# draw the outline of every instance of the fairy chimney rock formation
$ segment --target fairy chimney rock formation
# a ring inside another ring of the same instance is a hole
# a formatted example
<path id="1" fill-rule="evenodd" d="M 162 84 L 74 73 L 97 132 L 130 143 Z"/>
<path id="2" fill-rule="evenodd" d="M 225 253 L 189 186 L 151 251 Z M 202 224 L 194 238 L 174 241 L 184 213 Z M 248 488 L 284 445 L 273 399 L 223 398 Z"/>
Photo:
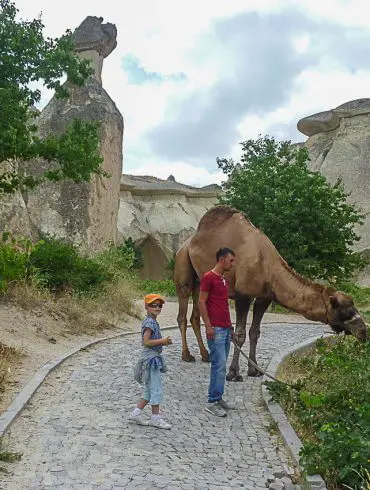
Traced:
<path id="1" fill-rule="evenodd" d="M 357 205 L 367 214 L 364 224 L 358 231 L 361 238 L 355 245 L 356 250 L 362 251 L 365 255 L 370 256 L 370 195 L 369 191 L 370 185 L 370 98 L 365 98 L 347 102 L 333 109 L 315 114 L 301 119 L 297 125 L 298 129 L 308 137 L 305 145 L 309 152 L 311 169 L 320 172 L 332 183 L 341 177 L 346 190 L 352 193 L 347 200 Z M 362 274 L 361 283 L 370 284 L 369 269 Z"/>
<path id="2" fill-rule="evenodd" d="M 83 59 L 90 59 L 94 68 L 95 73 L 94 75 L 101 85 L 102 82 L 101 77 L 102 72 L 103 60 L 117 47 L 117 30 L 115 25 L 110 23 L 103 24 L 103 18 L 101 17 L 88 16 L 73 33 L 73 37 L 75 45 L 75 52 Z"/>
<path id="3" fill-rule="evenodd" d="M 116 27 L 112 24 L 102 24 L 102 18 L 87 17 L 75 31 L 74 36 L 78 56 L 92 59 L 96 73 L 86 81 L 83 87 L 73 86 L 67 82 L 69 98 L 65 99 L 52 98 L 38 118 L 39 131 L 41 136 L 61 133 L 73 119 L 100 122 L 100 153 L 103 158 L 103 168 L 110 176 L 109 178 L 93 175 L 91 182 L 76 184 L 70 181 L 64 181 L 60 183 L 48 183 L 27 194 L 27 205 L 32 221 L 40 232 L 63 238 L 67 238 L 86 250 L 101 250 L 109 243 L 116 243 L 122 160 L 123 118 L 116 106 L 102 86 L 101 73 L 103 59 L 110 54 L 116 46 Z M 33 172 L 38 173 L 47 166 L 46 162 L 36 162 Z"/>

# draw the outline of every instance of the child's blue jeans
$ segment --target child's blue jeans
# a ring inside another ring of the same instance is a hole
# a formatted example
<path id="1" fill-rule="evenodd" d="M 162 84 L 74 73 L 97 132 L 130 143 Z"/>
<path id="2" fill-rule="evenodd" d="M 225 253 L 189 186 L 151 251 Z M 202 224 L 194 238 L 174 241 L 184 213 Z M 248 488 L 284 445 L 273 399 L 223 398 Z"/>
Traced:
<path id="1" fill-rule="evenodd" d="M 161 372 L 159 368 L 155 369 L 154 367 L 151 367 L 149 380 L 144 385 L 143 399 L 147 400 L 151 405 L 158 405 L 162 403 L 163 397 L 163 377 Z"/>

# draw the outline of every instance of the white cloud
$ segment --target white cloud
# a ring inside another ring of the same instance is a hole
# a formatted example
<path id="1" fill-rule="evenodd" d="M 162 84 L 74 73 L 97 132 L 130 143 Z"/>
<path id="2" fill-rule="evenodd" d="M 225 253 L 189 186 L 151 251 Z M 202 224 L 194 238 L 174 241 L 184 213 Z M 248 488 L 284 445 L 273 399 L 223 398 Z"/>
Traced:
<path id="1" fill-rule="evenodd" d="M 238 127 L 243 139 L 254 138 L 261 134 L 269 134 L 282 139 L 291 139 L 295 141 L 305 141 L 306 137 L 296 129 L 296 123 L 303 117 L 334 108 L 347 101 L 368 96 L 368 88 L 370 84 L 370 71 L 364 71 L 360 70 L 354 73 L 346 71 L 319 71 L 315 69 L 303 71 L 296 80 L 294 92 L 287 105 L 280 107 L 265 116 L 247 116 Z"/>
<path id="2" fill-rule="evenodd" d="M 124 172 L 154 173 L 165 179 L 172 173 L 178 181 L 196 185 L 203 185 L 224 180 L 216 166 L 215 157 L 228 155 L 213 155 L 214 167 L 209 171 L 209 163 L 195 167 L 191 161 L 164 162 L 148 145 L 146 133 L 174 115 L 178 103 L 201 90 L 206 94 L 221 80 L 240 76 L 233 71 L 231 46 L 214 41 L 215 21 L 224 21 L 242 13 L 256 11 L 264 15 L 298 9 L 311 19 L 321 19 L 323 32 L 326 28 L 326 24 L 356 28 L 350 35 L 356 35 L 358 28 L 369 28 L 368 0 L 329 0 L 321 1 L 303 0 L 299 2 L 295 0 L 189 0 L 185 2 L 170 0 L 120 0 L 106 0 L 102 2 L 95 0 L 52 2 L 48 0 L 15 0 L 22 18 L 35 18 L 42 11 L 46 34 L 53 37 L 59 36 L 68 28 L 75 29 L 87 15 L 103 16 L 105 22 L 115 23 L 118 30 L 118 47 L 105 61 L 103 69 L 103 84 L 125 118 L 124 153 Z M 230 155 L 238 160 L 240 153 L 238 142 L 265 132 L 280 137 L 293 137 L 296 141 L 305 139 L 294 129 L 299 118 L 328 109 L 352 99 L 368 96 L 370 72 L 362 66 L 348 67 L 350 56 L 345 60 L 329 55 L 327 46 L 320 44 L 311 32 L 304 31 L 292 35 L 292 49 L 305 60 L 316 49 L 319 53 L 319 62 L 303 69 L 291 81 L 290 96 L 267 113 L 263 113 L 257 109 L 236 123 L 235 133 L 229 142 Z M 160 84 L 130 85 L 122 66 L 122 59 L 128 54 L 136 57 L 145 70 L 169 76 L 174 73 L 185 73 L 187 81 L 182 82 L 166 81 Z M 250 58 L 241 56 L 238 61 L 241 67 L 250 62 Z M 275 73 L 268 73 L 273 91 Z M 336 43 L 335 32 L 327 43 Z M 262 65 L 267 62 L 263 56 L 256 62 Z M 43 90 L 44 103 L 50 94 Z M 205 108 L 193 107 L 192 111 L 201 111 Z M 361 56 L 366 59 L 365 47 Z M 251 95 L 246 92 L 244 98 Z"/>
<path id="3" fill-rule="evenodd" d="M 174 176 L 176 181 L 197 187 L 201 187 L 211 184 L 220 184 L 226 179 L 222 171 L 217 171 L 211 172 L 204 168 L 181 162 L 168 163 L 158 162 L 156 163 L 152 162 L 124 172 L 135 175 L 151 175 L 163 179 L 167 179 L 170 175 Z"/>

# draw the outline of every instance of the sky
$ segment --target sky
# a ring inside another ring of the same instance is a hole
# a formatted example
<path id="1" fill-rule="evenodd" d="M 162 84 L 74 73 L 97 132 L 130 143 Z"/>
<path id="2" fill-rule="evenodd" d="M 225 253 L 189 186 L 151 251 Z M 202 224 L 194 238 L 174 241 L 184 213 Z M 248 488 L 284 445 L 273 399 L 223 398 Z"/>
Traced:
<path id="1" fill-rule="evenodd" d="M 73 30 L 90 14 L 115 24 L 118 30 L 117 47 L 104 62 L 102 78 L 104 87 L 124 117 L 123 172 L 139 175 L 153 175 L 166 179 L 171 173 L 178 182 L 198 186 L 222 182 L 225 177 L 217 167 L 216 157 L 240 159 L 240 142 L 266 134 L 295 142 L 307 140 L 295 127 L 300 118 L 335 107 L 347 101 L 370 96 L 370 5 L 368 0 L 109 0 L 103 2 L 94 0 L 14 0 L 21 17 L 29 20 L 41 14 L 47 36 L 58 37 L 68 29 Z M 42 98 L 45 105 L 50 94 L 45 91 Z"/>

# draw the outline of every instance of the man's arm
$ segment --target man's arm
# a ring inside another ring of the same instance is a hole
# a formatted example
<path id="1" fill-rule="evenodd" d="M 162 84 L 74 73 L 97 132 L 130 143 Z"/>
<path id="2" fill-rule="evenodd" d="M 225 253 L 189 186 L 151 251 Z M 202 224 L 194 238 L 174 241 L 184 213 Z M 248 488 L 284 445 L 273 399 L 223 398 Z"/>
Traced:
<path id="1" fill-rule="evenodd" d="M 205 325 L 206 329 L 206 331 L 207 339 L 212 340 L 214 332 L 209 317 L 206 303 L 208 296 L 208 292 L 202 291 L 201 289 L 199 297 L 199 307 L 200 313 Z"/>

